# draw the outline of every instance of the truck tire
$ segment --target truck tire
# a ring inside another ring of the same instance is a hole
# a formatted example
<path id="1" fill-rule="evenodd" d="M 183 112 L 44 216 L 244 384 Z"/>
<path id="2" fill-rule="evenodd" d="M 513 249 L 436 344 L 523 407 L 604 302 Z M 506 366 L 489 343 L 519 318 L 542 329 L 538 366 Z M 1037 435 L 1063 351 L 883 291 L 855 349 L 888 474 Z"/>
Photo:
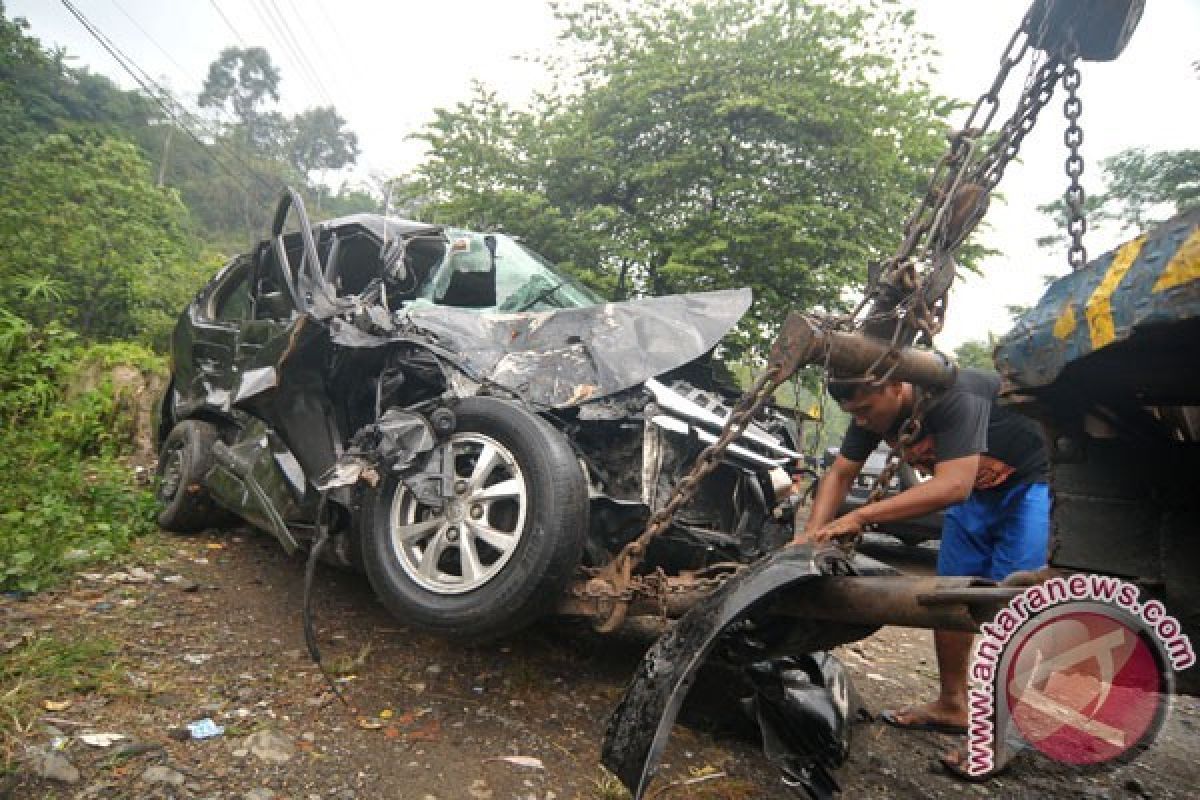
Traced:
<path id="1" fill-rule="evenodd" d="M 585 477 L 567 440 L 545 421 L 516 404 L 489 397 L 464 398 L 454 409 L 457 427 L 429 456 L 438 461 L 450 447 L 454 466 L 454 495 L 440 508 L 423 503 L 404 482 L 391 475 L 366 496 L 361 530 L 363 564 L 371 585 L 387 609 L 401 621 L 458 638 L 483 641 L 511 633 L 553 610 L 579 564 L 588 523 L 588 497 Z"/>

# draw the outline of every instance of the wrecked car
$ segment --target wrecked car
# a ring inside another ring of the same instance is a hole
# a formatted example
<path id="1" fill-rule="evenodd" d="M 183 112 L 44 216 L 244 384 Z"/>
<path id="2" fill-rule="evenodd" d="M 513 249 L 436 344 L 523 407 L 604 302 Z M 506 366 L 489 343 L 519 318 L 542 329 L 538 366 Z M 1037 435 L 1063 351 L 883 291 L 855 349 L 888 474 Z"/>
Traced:
<path id="1" fill-rule="evenodd" d="M 737 389 L 723 385 L 713 351 L 751 305 L 748 288 L 609 303 L 515 239 L 362 213 L 310 225 L 299 197 L 288 191 L 280 202 L 269 238 L 227 264 L 183 312 L 172 337 L 173 372 L 160 408 L 159 523 L 165 530 L 192 531 L 220 523 L 230 512 L 275 537 L 290 552 L 308 549 L 327 535 L 326 559 L 362 570 L 384 605 L 407 623 L 465 637 L 491 637 L 512 631 L 557 608 L 569 584 L 604 564 L 643 528 L 699 452 L 720 432 Z M 745 429 L 666 534 L 656 539 L 641 569 L 647 574 L 677 574 L 723 563 L 749 563 L 790 539 L 790 528 L 771 519 L 776 493 L 791 485 L 784 470 L 798 460 L 796 423 L 770 408 Z"/>

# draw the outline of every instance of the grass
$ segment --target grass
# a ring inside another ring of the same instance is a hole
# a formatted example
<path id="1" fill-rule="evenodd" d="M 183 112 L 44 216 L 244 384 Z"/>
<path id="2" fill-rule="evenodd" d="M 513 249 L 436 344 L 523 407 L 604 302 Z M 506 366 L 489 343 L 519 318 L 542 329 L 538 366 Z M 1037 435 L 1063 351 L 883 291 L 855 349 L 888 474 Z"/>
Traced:
<path id="1" fill-rule="evenodd" d="M 133 344 L 82 345 L 75 335 L 58 328 L 36 330 L 9 314 L 0 313 L 0 472 L 6 479 L 0 482 L 0 590 L 32 593 L 54 585 L 67 575 L 89 565 L 108 562 L 128 550 L 134 539 L 154 529 L 154 497 L 147 486 L 139 485 L 126 458 L 134 445 L 136 409 L 129 388 L 115 387 L 107 370 L 122 364 L 141 370 L 161 370 L 161 359 Z M 94 374 L 68 397 L 67 386 L 85 371 Z"/>
<path id="2" fill-rule="evenodd" d="M 118 645 L 109 639 L 67 638 L 41 635 L 26 640 L 0 661 L 0 699 L 0 774 L 5 774 L 13 769 L 21 737 L 30 733 L 38 716 L 47 712 L 42 708 L 43 701 L 72 701 L 86 695 L 99 694 L 109 696 L 118 691 L 125 691 L 121 680 L 125 670 Z"/>

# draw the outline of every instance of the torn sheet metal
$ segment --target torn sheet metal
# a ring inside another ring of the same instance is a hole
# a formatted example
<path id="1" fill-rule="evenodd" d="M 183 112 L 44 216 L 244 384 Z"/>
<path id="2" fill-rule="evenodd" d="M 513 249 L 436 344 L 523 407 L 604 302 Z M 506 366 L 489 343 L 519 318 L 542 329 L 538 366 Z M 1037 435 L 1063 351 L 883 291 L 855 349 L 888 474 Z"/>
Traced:
<path id="1" fill-rule="evenodd" d="M 380 478 L 376 468 L 381 460 L 387 460 L 395 470 L 406 468 L 418 454 L 432 450 L 437 440 L 431 425 L 425 417 L 405 410 L 393 408 L 385 412 L 377 422 L 365 428 L 355 435 L 352 448 L 318 478 L 315 486 L 321 491 L 353 485 L 361 479 L 374 486 Z"/>
<path id="2" fill-rule="evenodd" d="M 608 723 L 602 750 L 602 761 L 628 788 L 636 800 L 642 797 L 652 779 L 680 707 L 698 671 L 716 645 L 723 639 L 744 637 L 743 628 L 750 617 L 769 620 L 772 602 L 790 592 L 803 591 L 803 584 L 823 574 L 813 558 L 814 548 L 804 545 L 781 549 L 732 579 L 692 609 L 648 651 Z M 786 632 L 791 649 L 799 653 L 825 649 L 870 635 L 876 628 L 815 622 L 798 621 Z M 895 574 L 893 568 L 858 554 L 851 565 L 855 573 L 862 575 Z"/>
<path id="3" fill-rule="evenodd" d="M 249 398 L 278 386 L 278 375 L 276 370 L 272 365 L 248 370 L 242 374 L 234 400 L 235 403 L 239 403 Z"/>
<path id="4" fill-rule="evenodd" d="M 754 694 L 742 701 L 742 708 L 757 724 L 762 735 L 764 755 L 779 769 L 784 785 L 802 791 L 815 800 L 831 798 L 840 788 L 830 768 L 843 763 L 849 754 L 851 725 L 859 711 L 859 704 L 848 675 L 842 663 L 827 651 L 797 656 L 789 656 L 756 663 L 746 668 L 745 673 L 754 687 Z"/>
<path id="5" fill-rule="evenodd" d="M 243 429 L 238 439 L 231 446 L 219 441 L 214 444 L 212 452 L 216 463 L 206 478 L 206 484 L 215 500 L 276 537 L 290 555 L 299 547 L 285 520 L 294 517 L 304 495 L 302 481 L 300 492 L 296 490 L 297 475 L 287 475 L 287 465 L 296 460 L 282 440 L 261 421 L 255 420 Z"/>
<path id="6" fill-rule="evenodd" d="M 749 288 L 661 297 L 544 312 L 513 314 L 489 313 L 446 307 L 423 307 L 400 313 L 408 325 L 435 335 L 439 345 L 453 352 L 472 371 L 513 392 L 539 408 L 565 408 L 624 390 L 689 362 L 708 352 L 733 328 L 749 308 L 753 296 Z"/>

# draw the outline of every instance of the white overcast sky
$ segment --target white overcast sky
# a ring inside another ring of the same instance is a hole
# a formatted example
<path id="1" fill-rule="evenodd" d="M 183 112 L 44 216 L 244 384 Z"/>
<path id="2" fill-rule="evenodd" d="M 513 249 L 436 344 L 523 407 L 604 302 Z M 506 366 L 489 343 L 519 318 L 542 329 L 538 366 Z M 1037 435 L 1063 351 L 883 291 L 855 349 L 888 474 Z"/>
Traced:
<path id="1" fill-rule="evenodd" d="M 333 100 L 361 140 L 363 169 L 392 175 L 411 167 L 421 158 L 420 144 L 405 139 L 431 118 L 433 109 L 465 98 L 472 78 L 493 86 L 509 102 L 520 104 L 548 81 L 539 66 L 519 57 L 548 52 L 556 46 L 556 24 L 545 0 L 131 0 L 74 0 L 75 5 L 145 71 L 187 98 L 194 99 L 210 63 L 224 46 L 244 44 L 266 46 L 283 72 L 281 110 L 289 113 Z M 1142 23 L 1122 58 L 1110 63 L 1085 64 L 1082 71 L 1085 188 L 1099 190 L 1098 160 L 1126 148 L 1171 149 L 1200 147 L 1200 82 L 1190 64 L 1200 58 L 1200 0 L 1148 0 Z M 1060 91 L 1024 144 L 1021 162 L 1010 167 L 1001 186 L 1007 203 L 992 203 L 986 242 L 1003 253 L 985 262 L 983 276 L 968 276 L 956 285 L 940 347 L 948 350 L 967 339 L 1002 333 L 1010 327 L 1004 305 L 1033 303 L 1042 293 L 1042 274 L 1065 272 L 1065 256 L 1037 249 L 1033 241 L 1050 227 L 1034 207 L 1059 197 L 1065 185 Z M 918 27 L 933 35 L 941 56 L 936 87 L 941 93 L 973 101 L 991 82 L 1004 47 L 1028 5 L 1026 0 L 915 0 Z M 134 84 L 59 2 L 52 0 L 5 0 L 8 16 L 25 16 L 42 42 L 62 46 L 81 63 L 131 89 Z M 1085 242 L 1094 257 L 1118 241 L 1103 230 Z M 320 80 L 310 79 L 289 46 L 288 38 Z M 1018 87 L 1025 73 L 1009 78 Z"/>

